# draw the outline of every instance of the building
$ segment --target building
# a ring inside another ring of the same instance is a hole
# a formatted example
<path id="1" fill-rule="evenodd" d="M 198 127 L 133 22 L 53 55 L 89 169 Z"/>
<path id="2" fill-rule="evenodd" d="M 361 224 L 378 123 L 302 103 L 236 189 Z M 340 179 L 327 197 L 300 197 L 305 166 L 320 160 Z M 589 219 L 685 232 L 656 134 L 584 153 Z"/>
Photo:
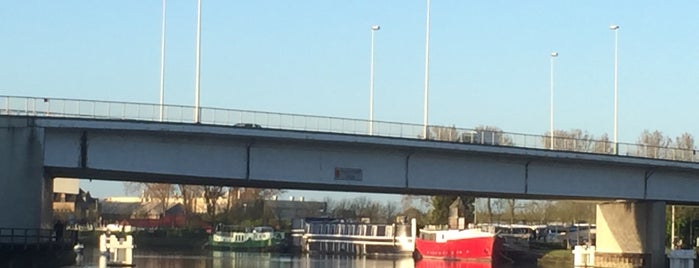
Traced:
<path id="1" fill-rule="evenodd" d="M 99 219 L 99 204 L 98 199 L 92 197 L 89 192 L 86 192 L 79 188 L 79 182 L 77 179 L 65 178 L 55 178 L 53 184 L 54 189 L 53 198 L 53 212 L 55 220 L 60 220 L 68 224 L 78 224 L 82 225 L 98 223 Z"/>

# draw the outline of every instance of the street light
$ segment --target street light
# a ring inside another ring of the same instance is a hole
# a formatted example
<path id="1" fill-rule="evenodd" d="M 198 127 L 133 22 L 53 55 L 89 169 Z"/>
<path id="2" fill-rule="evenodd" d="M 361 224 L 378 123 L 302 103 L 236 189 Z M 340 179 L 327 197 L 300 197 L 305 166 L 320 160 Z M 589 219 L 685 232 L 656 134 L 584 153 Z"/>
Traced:
<path id="1" fill-rule="evenodd" d="M 558 57 L 558 52 L 553 52 L 551 53 L 550 64 L 550 149 L 554 149 L 554 132 L 553 121 L 554 115 L 553 117 L 554 109 L 554 58 Z"/>
<path id="2" fill-rule="evenodd" d="M 619 26 L 614 24 L 610 26 L 610 30 L 614 31 L 615 36 L 614 51 L 614 117 L 613 138 L 614 146 L 613 151 L 616 156 L 618 153 L 618 32 Z"/>
<path id="3" fill-rule="evenodd" d="M 373 135 L 373 119 L 374 97 L 374 40 L 376 31 L 380 30 L 380 25 L 375 25 L 371 27 L 371 42 L 370 65 L 370 109 L 369 114 L 370 112 L 369 119 L 369 135 Z"/>
<path id="4" fill-rule="evenodd" d="M 166 18 L 166 0 L 162 0 L 162 12 L 161 45 L 160 80 L 160 99 L 159 97 L 160 105 L 160 121 L 163 121 L 164 115 L 164 75 L 165 53 L 165 38 L 166 22 L 165 24 Z"/>
<path id="5" fill-rule="evenodd" d="M 424 121 L 423 130 L 423 135 L 424 139 L 428 139 L 428 103 L 429 81 L 429 51 L 430 29 L 430 0 L 427 0 L 426 17 L 426 34 L 425 57 L 425 69 L 424 90 L 424 94 L 423 123 Z"/>
<path id="6" fill-rule="evenodd" d="M 201 120 L 200 109 L 200 58 L 201 52 L 200 54 L 201 46 L 201 0 L 197 0 L 197 25 L 196 40 L 196 56 L 195 91 L 195 101 L 194 122 L 199 124 Z"/>

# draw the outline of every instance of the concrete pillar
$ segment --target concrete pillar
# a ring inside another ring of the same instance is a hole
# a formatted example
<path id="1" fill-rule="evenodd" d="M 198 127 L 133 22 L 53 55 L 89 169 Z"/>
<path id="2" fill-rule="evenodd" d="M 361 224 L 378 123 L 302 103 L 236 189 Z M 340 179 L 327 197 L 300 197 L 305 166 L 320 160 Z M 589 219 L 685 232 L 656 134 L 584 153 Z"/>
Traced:
<path id="1" fill-rule="evenodd" d="M 45 177 L 43 165 L 43 152 L 44 132 L 42 128 L 33 127 L 33 119 L 0 117 L 0 210 L 6 215 L 0 218 L 0 228 L 39 228 L 52 229 L 52 196 L 53 192 L 52 180 Z"/>
<path id="2" fill-rule="evenodd" d="M 622 201 L 599 204 L 597 206 L 596 221 L 597 225 L 596 236 L 596 246 L 597 250 L 595 264 L 602 267 L 619 267 L 625 265 L 636 267 L 665 268 L 665 202 L 633 201 Z"/>

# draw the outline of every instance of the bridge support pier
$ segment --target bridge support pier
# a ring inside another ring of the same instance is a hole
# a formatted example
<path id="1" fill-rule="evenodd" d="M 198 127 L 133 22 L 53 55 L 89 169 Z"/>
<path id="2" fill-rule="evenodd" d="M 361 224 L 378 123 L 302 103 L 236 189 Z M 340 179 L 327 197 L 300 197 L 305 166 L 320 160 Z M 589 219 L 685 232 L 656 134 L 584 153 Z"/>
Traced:
<path id="1" fill-rule="evenodd" d="M 52 180 L 46 177 L 43 167 L 43 154 L 44 134 L 43 129 L 32 126 L 33 119 L 0 117 L 0 210 L 4 214 L 0 219 L 0 228 L 52 228 L 52 200 L 53 191 Z"/>
<path id="2" fill-rule="evenodd" d="M 665 267 L 665 202 L 635 201 L 623 201 L 598 204 L 596 212 L 597 223 L 595 264 L 601 267 L 637 267 L 660 268 Z"/>

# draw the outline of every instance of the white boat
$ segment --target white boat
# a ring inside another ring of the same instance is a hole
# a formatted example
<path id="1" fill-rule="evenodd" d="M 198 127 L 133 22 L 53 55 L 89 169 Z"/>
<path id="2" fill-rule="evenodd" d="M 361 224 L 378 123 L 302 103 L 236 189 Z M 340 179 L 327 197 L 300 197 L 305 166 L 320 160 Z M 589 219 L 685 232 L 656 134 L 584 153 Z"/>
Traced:
<path id="1" fill-rule="evenodd" d="M 415 250 L 416 223 L 414 219 L 407 223 L 403 220 L 392 224 L 376 224 L 350 221 L 342 219 L 326 218 L 308 218 L 296 220 L 292 225 L 293 246 L 302 252 L 307 253 L 334 254 L 361 255 L 400 255 L 411 256 Z"/>

